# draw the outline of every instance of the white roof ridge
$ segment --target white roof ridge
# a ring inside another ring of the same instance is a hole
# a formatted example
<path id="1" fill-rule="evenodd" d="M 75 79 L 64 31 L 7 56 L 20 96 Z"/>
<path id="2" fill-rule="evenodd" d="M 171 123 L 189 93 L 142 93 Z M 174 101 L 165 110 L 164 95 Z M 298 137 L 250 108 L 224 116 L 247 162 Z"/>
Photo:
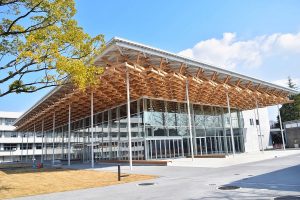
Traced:
<path id="1" fill-rule="evenodd" d="M 191 65 L 197 66 L 208 69 L 213 70 L 220 71 L 218 72 L 238 77 L 239 78 L 245 79 L 253 82 L 258 83 L 272 87 L 274 87 L 278 89 L 287 91 L 294 94 L 299 93 L 299 91 L 294 89 L 282 86 L 266 81 L 246 75 L 244 75 L 240 73 L 218 67 L 212 64 L 210 64 L 200 61 L 196 59 L 180 55 L 173 53 L 157 48 L 151 46 L 136 42 L 126 39 L 119 37 L 113 37 L 113 38 L 109 40 L 106 44 L 108 49 L 109 46 L 114 45 L 120 46 L 122 45 L 117 43 L 126 43 L 133 46 L 136 46 L 163 54 L 167 54 L 167 55 L 181 59 L 186 62 L 190 62 L 194 63 Z"/>

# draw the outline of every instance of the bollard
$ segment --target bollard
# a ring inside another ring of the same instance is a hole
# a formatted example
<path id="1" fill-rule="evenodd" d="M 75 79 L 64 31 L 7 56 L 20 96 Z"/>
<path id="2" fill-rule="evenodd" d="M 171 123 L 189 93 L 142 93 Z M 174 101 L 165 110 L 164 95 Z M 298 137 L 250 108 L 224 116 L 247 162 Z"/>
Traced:
<path id="1" fill-rule="evenodd" d="M 118 181 L 121 181 L 121 168 L 119 163 L 118 166 Z"/>

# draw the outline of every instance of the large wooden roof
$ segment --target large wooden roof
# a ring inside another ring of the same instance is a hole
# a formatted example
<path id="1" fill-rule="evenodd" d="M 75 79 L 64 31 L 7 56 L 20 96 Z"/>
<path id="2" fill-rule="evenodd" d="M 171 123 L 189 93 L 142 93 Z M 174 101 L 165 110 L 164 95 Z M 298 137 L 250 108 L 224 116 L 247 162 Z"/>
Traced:
<path id="1" fill-rule="evenodd" d="M 52 128 L 53 114 L 55 111 L 55 126 L 58 127 L 67 124 L 68 120 L 68 106 L 71 105 L 71 120 L 74 121 L 85 117 L 90 116 L 90 101 L 91 91 L 93 91 L 94 99 L 94 113 L 100 112 L 109 108 L 122 104 L 126 102 L 126 70 L 128 70 L 130 75 L 130 88 L 131 100 L 146 97 L 169 100 L 186 101 L 185 94 L 186 81 L 189 85 L 189 97 L 191 103 L 220 106 L 226 107 L 226 92 L 230 97 L 230 103 L 232 107 L 244 110 L 256 108 L 256 99 L 260 108 L 264 107 L 279 104 L 289 103 L 288 95 L 297 93 L 297 91 L 247 76 L 223 69 L 184 57 L 154 48 L 119 38 L 113 38 L 107 45 L 103 53 L 96 58 L 96 64 L 105 68 L 104 73 L 99 77 L 100 81 L 99 85 L 92 90 L 88 88 L 84 91 L 77 90 L 71 83 L 65 85 L 56 87 L 17 120 L 15 124 L 20 131 L 33 130 L 33 124 L 35 124 L 35 130 L 41 130 L 42 119 L 44 122 L 44 130 L 49 130 Z"/>

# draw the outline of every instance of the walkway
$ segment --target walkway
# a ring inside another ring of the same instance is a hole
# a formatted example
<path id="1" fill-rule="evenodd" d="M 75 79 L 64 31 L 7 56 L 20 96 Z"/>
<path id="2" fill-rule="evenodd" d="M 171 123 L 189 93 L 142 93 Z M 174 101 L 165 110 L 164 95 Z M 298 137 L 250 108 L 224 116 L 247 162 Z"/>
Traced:
<path id="1" fill-rule="evenodd" d="M 156 184 L 149 186 L 138 186 L 139 182 L 105 187 L 49 194 L 18 199 L 29 200 L 54 200 L 61 199 L 68 200 L 75 199 L 90 200 L 103 199 L 107 200 L 124 199 L 147 199 L 151 200 L 158 199 L 181 199 L 185 200 L 206 199 L 264 199 L 269 200 L 279 196 L 300 195 L 300 152 L 294 155 L 274 157 L 270 159 L 262 161 L 247 163 L 215 168 L 193 167 L 163 166 L 134 166 L 134 173 L 159 175 L 160 178 L 148 181 Z M 218 186 L 229 184 L 242 187 L 240 189 L 228 191 L 219 190 Z M 115 171 L 117 166 L 105 165 L 98 165 L 96 170 L 104 170 Z M 127 166 L 123 166 L 123 172 L 130 172 Z M 85 165 L 76 165 L 81 169 Z M 203 162 L 207 162 L 206 158 Z"/>

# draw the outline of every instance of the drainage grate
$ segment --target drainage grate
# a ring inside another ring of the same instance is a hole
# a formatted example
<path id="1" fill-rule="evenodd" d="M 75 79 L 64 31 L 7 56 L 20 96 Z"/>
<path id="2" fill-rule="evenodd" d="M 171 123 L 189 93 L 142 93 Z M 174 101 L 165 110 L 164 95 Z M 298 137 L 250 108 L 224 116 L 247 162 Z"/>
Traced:
<path id="1" fill-rule="evenodd" d="M 226 186 L 221 186 L 217 189 L 222 190 L 235 190 L 240 188 L 241 187 L 230 185 L 224 185 Z"/>
<path id="2" fill-rule="evenodd" d="M 300 200 L 300 196 L 282 196 L 274 198 L 274 200 Z"/>
<path id="3" fill-rule="evenodd" d="M 141 186 L 147 186 L 154 185 L 154 183 L 141 183 L 137 185 Z"/>

